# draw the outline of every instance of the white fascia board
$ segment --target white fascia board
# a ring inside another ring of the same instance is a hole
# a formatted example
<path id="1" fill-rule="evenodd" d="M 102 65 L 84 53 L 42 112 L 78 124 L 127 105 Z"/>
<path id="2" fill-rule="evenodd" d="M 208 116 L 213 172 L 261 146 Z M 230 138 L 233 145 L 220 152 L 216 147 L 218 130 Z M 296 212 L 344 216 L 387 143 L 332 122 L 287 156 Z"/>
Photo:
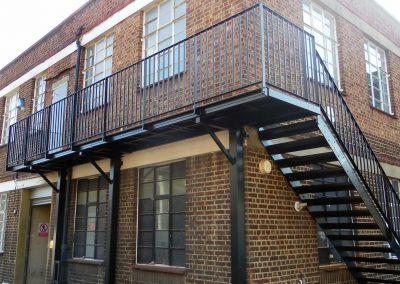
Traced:
<path id="1" fill-rule="evenodd" d="M 148 5 L 155 0 L 137 0 L 132 3 L 128 5 L 91 30 L 82 36 L 81 40 L 81 44 L 84 45 L 101 35 L 122 21 Z M 0 97 L 4 96 L 10 92 L 30 79 L 34 78 L 42 72 L 69 55 L 76 51 L 76 46 L 75 42 L 69 45 L 57 53 L 40 64 L 36 66 L 26 73 L 2 89 L 0 91 Z"/>

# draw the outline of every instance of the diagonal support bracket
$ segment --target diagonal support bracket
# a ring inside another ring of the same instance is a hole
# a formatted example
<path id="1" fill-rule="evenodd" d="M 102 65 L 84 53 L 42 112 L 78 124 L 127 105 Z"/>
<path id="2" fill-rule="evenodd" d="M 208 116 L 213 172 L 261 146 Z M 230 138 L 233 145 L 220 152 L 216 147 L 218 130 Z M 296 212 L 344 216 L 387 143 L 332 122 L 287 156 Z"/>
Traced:
<path id="1" fill-rule="evenodd" d="M 111 179 L 110 178 L 108 174 L 104 172 L 102 168 L 99 166 L 95 160 L 91 158 L 86 155 L 85 155 L 81 152 L 80 151 L 79 155 L 85 157 L 97 170 L 101 175 L 102 176 L 107 180 L 109 184 L 113 184 L 113 180 Z"/>
<path id="2" fill-rule="evenodd" d="M 236 163 L 236 158 L 231 155 L 228 149 L 225 148 L 225 147 L 213 130 L 205 123 L 199 120 L 201 119 L 197 117 L 196 122 L 202 125 L 206 131 L 212 138 L 217 145 L 228 160 L 232 166 L 233 165 Z"/>
<path id="3" fill-rule="evenodd" d="M 37 174 L 40 175 L 43 180 L 54 190 L 58 193 L 59 193 L 59 191 L 57 187 L 41 172 L 35 168 L 31 166 L 30 169 Z"/>

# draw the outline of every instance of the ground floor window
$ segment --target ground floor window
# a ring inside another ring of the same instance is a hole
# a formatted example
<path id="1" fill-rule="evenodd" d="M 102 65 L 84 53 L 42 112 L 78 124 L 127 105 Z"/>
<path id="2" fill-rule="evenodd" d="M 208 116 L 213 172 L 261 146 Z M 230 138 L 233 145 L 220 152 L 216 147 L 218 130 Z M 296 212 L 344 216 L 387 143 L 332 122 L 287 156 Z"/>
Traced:
<path id="1" fill-rule="evenodd" d="M 107 202 L 107 194 L 108 182 L 103 178 L 86 179 L 78 180 L 75 221 L 74 242 L 74 249 L 73 256 L 79 258 L 104 259 L 105 240 L 106 230 Z"/>
<path id="2" fill-rule="evenodd" d="M 137 263 L 142 264 L 158 264 L 185 267 L 185 210 L 186 176 L 185 162 L 181 161 L 165 165 L 144 168 L 140 170 L 140 174 L 138 210 L 138 229 L 137 252 Z"/>
<path id="3" fill-rule="evenodd" d="M 4 242 L 5 230 L 6 216 L 7 198 L 7 194 L 0 194 L 0 252 L 3 252 L 4 250 Z"/>

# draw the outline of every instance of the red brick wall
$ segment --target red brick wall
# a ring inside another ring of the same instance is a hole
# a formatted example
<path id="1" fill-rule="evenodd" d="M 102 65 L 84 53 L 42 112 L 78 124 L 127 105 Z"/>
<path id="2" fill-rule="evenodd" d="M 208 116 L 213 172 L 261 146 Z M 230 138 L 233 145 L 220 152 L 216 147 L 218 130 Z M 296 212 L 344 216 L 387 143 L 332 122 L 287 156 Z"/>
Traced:
<path id="1" fill-rule="evenodd" d="M 15 190 L 7 193 L 7 204 L 5 233 L 4 244 L 4 252 L 0 256 L 0 282 L 13 283 L 15 266 L 17 245 L 18 230 L 19 222 L 18 224 L 20 209 L 19 211 L 21 200 L 21 190 Z"/>

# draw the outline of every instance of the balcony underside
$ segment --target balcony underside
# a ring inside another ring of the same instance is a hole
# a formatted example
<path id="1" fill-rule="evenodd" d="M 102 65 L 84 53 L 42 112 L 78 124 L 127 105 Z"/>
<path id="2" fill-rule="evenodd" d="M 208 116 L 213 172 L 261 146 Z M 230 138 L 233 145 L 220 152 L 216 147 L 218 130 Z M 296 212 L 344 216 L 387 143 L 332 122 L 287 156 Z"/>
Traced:
<path id="1" fill-rule="evenodd" d="M 100 139 L 88 142 L 74 148 L 63 148 L 45 158 L 38 159 L 25 164 L 8 168 L 8 170 L 22 172 L 40 172 L 56 171 L 62 168 L 88 163 L 88 158 L 96 160 L 110 157 L 116 151 L 128 153 L 189 138 L 201 135 L 208 134 L 203 124 L 207 124 L 211 129 L 215 131 L 248 125 L 256 127 L 260 127 L 265 125 L 309 116 L 314 114 L 316 110 L 315 105 L 300 100 L 279 91 L 270 89 L 259 89 L 248 93 L 215 103 L 209 104 L 186 111 L 166 119 L 144 123 L 143 126 L 108 136 L 106 140 Z M 285 102 L 281 97 L 285 97 Z"/>

